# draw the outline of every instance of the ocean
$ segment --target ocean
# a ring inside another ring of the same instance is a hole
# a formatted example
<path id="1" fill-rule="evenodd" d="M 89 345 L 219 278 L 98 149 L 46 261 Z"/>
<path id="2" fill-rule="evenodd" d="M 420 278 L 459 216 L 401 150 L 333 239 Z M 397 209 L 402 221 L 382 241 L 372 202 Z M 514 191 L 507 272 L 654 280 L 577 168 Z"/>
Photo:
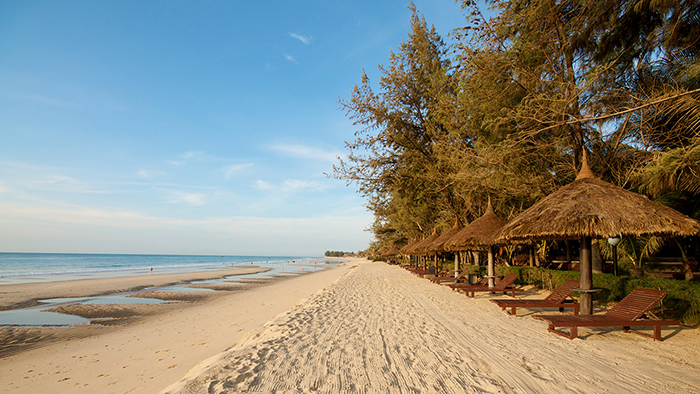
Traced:
<path id="1" fill-rule="evenodd" d="M 264 266 L 268 264 L 276 265 L 280 263 L 303 263 L 324 259 L 311 257 L 289 256 L 232 256 L 218 255 L 214 256 L 202 255 L 149 255 L 127 254 L 82 254 L 60 253 L 0 253 L 0 284 L 33 283 L 77 279 L 140 275 L 148 273 L 152 267 L 154 273 L 175 273 L 227 268 L 231 266 L 250 265 Z"/>

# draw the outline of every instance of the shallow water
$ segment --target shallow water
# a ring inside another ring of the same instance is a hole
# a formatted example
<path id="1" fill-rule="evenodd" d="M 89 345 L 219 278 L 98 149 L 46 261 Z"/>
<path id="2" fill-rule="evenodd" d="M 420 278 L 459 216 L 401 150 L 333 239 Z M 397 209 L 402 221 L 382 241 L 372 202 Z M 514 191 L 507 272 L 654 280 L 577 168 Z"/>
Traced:
<path id="1" fill-rule="evenodd" d="M 12 310 L 4 311 L 0 311 L 0 325 L 20 326 L 41 327 L 63 326 L 89 323 L 89 319 L 73 315 L 51 312 L 45 312 L 42 310 L 52 308 L 54 305 L 49 306 L 35 307 Z"/>
<path id="2" fill-rule="evenodd" d="M 40 300 L 41 305 L 33 307 L 6 311 L 0 311 L 0 326 L 16 326 L 55 327 L 89 323 L 90 319 L 77 316 L 44 311 L 60 305 L 79 304 L 98 304 L 102 305 L 117 304 L 158 304 L 168 302 L 159 299 L 136 297 L 129 297 L 129 295 L 147 291 L 168 292 L 211 292 L 217 290 L 187 287 L 193 284 L 238 284 L 244 286 L 248 283 L 231 283 L 237 280 L 274 278 L 274 276 L 289 275 L 295 275 L 305 272 L 313 272 L 327 267 L 337 261 L 320 261 L 316 264 L 306 262 L 302 264 L 295 264 L 284 261 L 274 261 L 256 265 L 262 268 L 270 268 L 270 270 L 258 273 L 242 275 L 231 275 L 218 279 L 199 281 L 163 287 L 153 287 L 144 289 L 138 292 L 128 292 L 101 296 L 83 297 L 59 298 Z"/>

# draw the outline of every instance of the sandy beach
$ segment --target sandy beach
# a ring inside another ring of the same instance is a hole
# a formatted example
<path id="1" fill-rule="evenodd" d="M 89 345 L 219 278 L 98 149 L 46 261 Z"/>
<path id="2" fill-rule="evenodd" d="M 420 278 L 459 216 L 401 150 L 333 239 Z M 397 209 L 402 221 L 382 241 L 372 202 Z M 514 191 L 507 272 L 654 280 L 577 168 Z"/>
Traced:
<path id="1" fill-rule="evenodd" d="M 106 326 L 85 325 L 72 328 L 50 329 L 0 329 L 0 341 L 36 341 L 36 347 L 0 358 L 0 392 L 19 393 L 155 393 L 178 380 L 199 363 L 234 346 L 246 332 L 259 328 L 272 318 L 294 307 L 296 303 L 328 285 L 346 273 L 351 267 L 341 265 L 316 272 L 296 275 L 250 286 L 245 291 L 228 291 L 208 292 L 204 299 L 197 299 L 185 304 L 151 305 L 131 305 L 104 307 L 109 314 L 130 313 L 138 317 L 123 324 Z M 108 288 L 131 289 L 146 282 L 151 283 L 157 275 L 142 277 L 128 277 L 116 279 L 100 279 L 90 282 L 90 294 L 104 294 Z M 70 284 L 56 282 L 52 287 L 51 297 L 68 296 L 60 293 Z M 222 274 L 215 271 L 206 273 L 206 278 L 231 275 L 231 270 L 223 270 Z M 201 274 L 192 274 L 177 278 L 177 282 L 191 280 Z M 169 278 L 161 277 L 162 284 L 171 283 Z M 16 296 L 9 301 L 19 301 L 23 297 Z M 61 291 L 53 292 L 59 286 Z"/>
<path id="2" fill-rule="evenodd" d="M 244 291 L 219 292 L 217 297 L 142 318 L 120 327 L 101 327 L 105 332 L 70 341 L 65 339 L 0 359 L 1 392 L 170 393 L 280 392 L 357 393 L 563 393 L 653 393 L 664 392 L 687 393 L 700 391 L 700 336 L 697 329 L 684 327 L 664 327 L 662 343 L 616 329 L 579 329 L 580 338 L 572 341 L 546 332 L 546 323 L 529 317 L 545 310 L 521 309 L 516 317 L 505 314 L 483 294 L 473 299 L 417 277 L 396 266 L 353 259 L 354 263 L 264 284 Z M 528 288 L 523 297 L 541 298 L 545 293 Z"/>
<path id="3" fill-rule="evenodd" d="M 580 330 L 581 338 L 572 341 L 546 332 L 546 323 L 527 317 L 539 310 L 525 310 L 516 317 L 506 315 L 483 295 L 473 299 L 412 275 L 401 268 L 380 263 L 364 263 L 336 282 L 261 328 L 249 333 L 233 348 L 202 363 L 183 379 L 161 393 L 288 392 L 348 393 L 621 393 L 700 392 L 700 338 L 695 328 L 664 328 L 663 333 L 666 340 L 661 342 L 611 329 Z M 530 290 L 528 297 L 542 296 Z"/>

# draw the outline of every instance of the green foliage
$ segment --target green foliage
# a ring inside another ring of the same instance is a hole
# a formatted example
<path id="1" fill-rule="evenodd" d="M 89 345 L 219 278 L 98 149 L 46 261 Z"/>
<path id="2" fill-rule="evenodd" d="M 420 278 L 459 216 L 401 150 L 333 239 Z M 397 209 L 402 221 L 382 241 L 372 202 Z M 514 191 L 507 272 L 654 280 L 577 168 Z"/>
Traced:
<path id="1" fill-rule="evenodd" d="M 340 101 L 343 109 L 357 128 L 356 139 L 345 144 L 350 154 L 334 168 L 333 176 L 356 184 L 376 219 L 371 228 L 380 247 L 402 245 L 431 233 L 434 228 L 449 228 L 457 217 L 465 224 L 482 215 L 489 195 L 497 214 L 510 218 L 575 178 L 584 150 L 595 174 L 616 185 L 667 198 L 666 204 L 700 218 L 700 166 L 700 42 L 697 38 L 700 9 L 693 1 L 567 0 L 489 0 L 494 16 L 486 18 L 475 1 L 462 0 L 466 16 L 464 27 L 453 32 L 457 44 L 450 48 L 412 5 L 410 34 L 390 56 L 388 65 L 379 67 L 382 77 L 374 86 L 364 72 L 348 99 Z M 642 240 L 643 245 L 621 245 L 641 271 L 643 259 L 651 253 L 654 240 Z M 547 245 L 540 245 L 541 258 L 546 259 Z"/>
<path id="2" fill-rule="evenodd" d="M 350 255 L 353 255 L 353 252 L 333 251 L 326 251 L 324 255 L 324 256 L 329 257 L 342 257 Z"/>
<path id="3" fill-rule="evenodd" d="M 700 283 L 658 278 L 638 278 L 630 276 L 620 276 L 616 277 L 610 274 L 593 274 L 593 288 L 602 289 L 601 293 L 595 293 L 593 297 L 596 302 L 605 304 L 619 301 L 636 288 L 647 288 L 663 290 L 667 294 L 664 299 L 652 312 L 660 317 L 679 320 L 686 325 L 700 325 Z M 498 275 L 505 275 L 509 273 L 517 273 L 519 278 L 517 283 L 531 285 L 548 290 L 552 290 L 568 280 L 579 279 L 579 273 L 575 271 L 565 271 L 551 270 L 534 267 L 508 267 L 500 266 L 495 268 Z"/>

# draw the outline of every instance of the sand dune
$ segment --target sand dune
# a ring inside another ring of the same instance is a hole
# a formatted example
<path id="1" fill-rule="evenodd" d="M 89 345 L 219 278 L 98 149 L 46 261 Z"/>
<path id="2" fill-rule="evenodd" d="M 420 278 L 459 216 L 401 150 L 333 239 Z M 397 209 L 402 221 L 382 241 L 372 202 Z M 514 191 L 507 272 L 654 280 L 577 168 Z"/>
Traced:
<path id="1" fill-rule="evenodd" d="M 249 332 L 235 347 L 202 362 L 180 381 L 167 388 L 161 393 L 294 392 L 337 393 L 560 393 L 653 393 L 666 392 L 681 393 L 700 392 L 700 337 L 696 329 L 665 328 L 663 334 L 667 339 L 661 342 L 611 329 L 579 329 L 581 338 L 571 341 L 546 332 L 546 323 L 524 316 L 515 317 L 504 314 L 483 295 L 473 299 L 418 278 L 397 267 L 379 263 L 365 263 L 320 292 L 256 330 Z"/>

